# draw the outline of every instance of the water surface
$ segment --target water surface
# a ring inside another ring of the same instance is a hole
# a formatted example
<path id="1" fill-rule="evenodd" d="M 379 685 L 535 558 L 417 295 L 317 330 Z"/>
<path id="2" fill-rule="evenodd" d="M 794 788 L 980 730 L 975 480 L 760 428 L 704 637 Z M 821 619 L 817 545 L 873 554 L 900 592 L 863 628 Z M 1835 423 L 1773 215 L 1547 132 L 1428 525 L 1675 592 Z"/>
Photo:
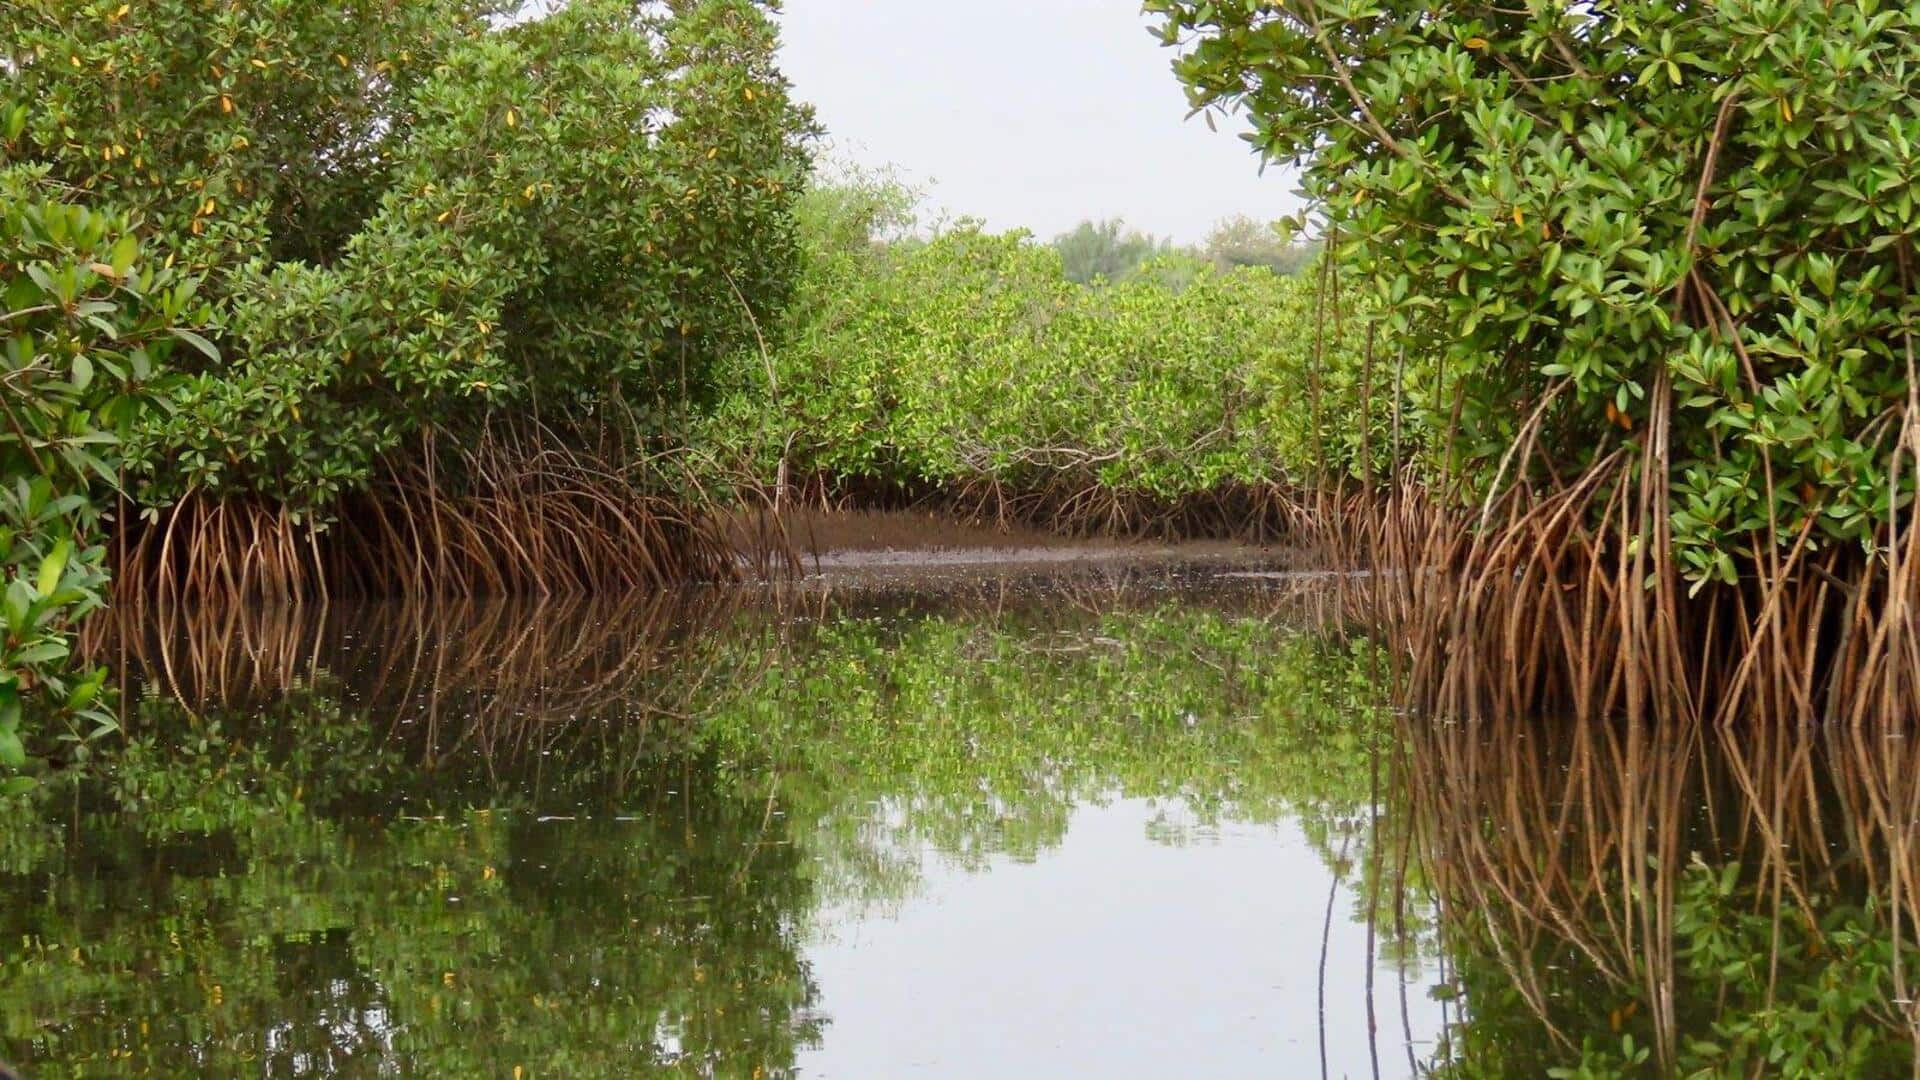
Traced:
<path id="1" fill-rule="evenodd" d="M 1384 705 L 1391 654 L 1310 619 L 1326 581 L 1101 566 L 1060 573 L 874 587 L 707 591 L 600 604 L 467 603 L 139 614 L 111 649 L 125 677 L 125 742 L 101 769 L 10 806 L 0 838 L 0 1055 L 33 1075 L 810 1076 L 1535 1076 L 1563 1068 L 1595 1075 L 1905 1075 L 1911 1068 L 1912 936 L 1920 764 L 1901 732 L 1775 730 L 1724 735 L 1673 725 L 1400 717 Z"/>
<path id="2" fill-rule="evenodd" d="M 1354 689 L 1354 649 L 1284 629 L 1276 595 L 1106 569 L 1077 577 L 928 588 L 696 593 L 623 604 L 378 606 L 150 616 L 128 640 L 127 744 L 103 776 L 46 801 L 0 854 L 0 938 L 22 944 L 6 958 L 4 1054 L 34 1073 L 270 1074 L 891 1076 L 1244 1074 L 1292 1061 L 1358 1076 L 1380 1052 L 1390 1075 L 1430 1052 L 1441 1021 L 1416 934 L 1369 940 L 1355 866 L 1370 832 L 1365 748 L 1379 718 Z M 1383 1031 L 1369 1040 L 1366 995 L 1372 986 Z"/>

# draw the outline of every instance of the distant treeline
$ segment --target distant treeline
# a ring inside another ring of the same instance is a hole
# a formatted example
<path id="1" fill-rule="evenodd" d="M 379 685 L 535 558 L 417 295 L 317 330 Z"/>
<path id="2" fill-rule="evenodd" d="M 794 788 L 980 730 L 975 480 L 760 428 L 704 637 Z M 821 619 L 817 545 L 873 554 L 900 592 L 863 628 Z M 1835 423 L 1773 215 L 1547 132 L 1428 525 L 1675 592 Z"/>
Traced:
<path id="1" fill-rule="evenodd" d="M 1088 220 L 1051 240 L 1051 246 L 1060 254 L 1067 279 L 1084 285 L 1101 279 L 1111 282 L 1125 281 L 1149 262 L 1160 263 L 1157 273 L 1178 280 L 1205 264 L 1224 271 L 1237 267 L 1264 267 L 1283 275 L 1296 273 L 1312 261 L 1316 248 L 1310 244 L 1291 241 L 1277 223 L 1263 222 L 1244 215 L 1221 220 L 1199 245 L 1179 245 L 1169 239 L 1129 228 L 1122 219 Z"/>

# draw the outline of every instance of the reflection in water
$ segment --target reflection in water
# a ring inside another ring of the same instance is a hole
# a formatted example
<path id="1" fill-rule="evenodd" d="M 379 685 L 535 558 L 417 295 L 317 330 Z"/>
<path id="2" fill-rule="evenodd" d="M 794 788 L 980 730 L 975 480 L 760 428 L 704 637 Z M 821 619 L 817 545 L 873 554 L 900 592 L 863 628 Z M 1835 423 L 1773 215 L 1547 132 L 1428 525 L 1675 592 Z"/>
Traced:
<path id="1" fill-rule="evenodd" d="M 1915 748 L 1900 733 L 1442 722 L 1386 717 L 1370 648 L 1298 632 L 1301 599 L 1268 582 L 1198 583 L 1107 571 L 1089 576 L 908 591 L 697 592 L 616 603 L 462 603 L 142 615 L 118 641 L 127 742 L 104 773 L 5 809 L 0 856 L 0 1055 L 36 1075 L 636 1075 L 1308 1074 L 1347 1075 L 1895 1075 L 1913 1070 Z"/>
<path id="2" fill-rule="evenodd" d="M 1450 1031 L 1444 1071 L 1473 1076 L 1542 1075 L 1554 1067 L 1576 1076 L 1648 1071 L 1695 1076 L 1900 1076 L 1916 1071 L 1911 975 L 1916 960 L 1913 827 L 1920 815 L 1911 742 L 1902 733 L 1843 726 L 1821 731 L 1783 727 L 1716 732 L 1683 725 L 1541 724 L 1459 725 L 1409 722 L 1404 740 L 1406 787 L 1441 917 L 1445 950 L 1466 1000 L 1466 1018 Z"/>
<path id="3" fill-rule="evenodd" d="M 482 605 L 239 612 L 213 622 L 152 616 L 125 640 L 127 743 L 104 776 L 48 794 L 0 839 L 0 940 L 24 943 L 0 959 L 0 1053 L 47 1077 L 80 1072 L 487 1075 L 859 1075 L 913 1065 L 948 1076 L 1060 1052 L 1091 1071 L 1181 1060 L 1229 1071 L 1318 1054 L 1323 1015 L 1332 1072 L 1364 1071 L 1371 1046 L 1360 994 L 1379 962 L 1381 986 L 1421 976 L 1417 941 L 1372 942 L 1356 891 L 1369 840 L 1365 653 L 1274 630 L 1277 593 L 1184 590 L 1100 577 L 1035 593 L 1020 585 L 905 594 L 797 592 L 765 599 L 718 591 L 618 605 Z M 1430 1005 L 1417 985 L 1403 1030 L 1431 1040 Z"/>

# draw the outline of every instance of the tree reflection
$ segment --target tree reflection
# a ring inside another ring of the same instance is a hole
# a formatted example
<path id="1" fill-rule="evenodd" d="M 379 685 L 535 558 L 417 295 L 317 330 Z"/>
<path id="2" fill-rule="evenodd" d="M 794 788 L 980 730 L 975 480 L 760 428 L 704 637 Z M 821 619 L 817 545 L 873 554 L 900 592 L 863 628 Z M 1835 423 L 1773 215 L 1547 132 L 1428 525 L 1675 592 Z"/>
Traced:
<path id="1" fill-rule="evenodd" d="M 1327 860 L 1365 861 L 1372 716 L 1362 650 L 1275 628 L 1275 598 L 1252 593 L 1206 605 L 1102 579 L 1040 598 L 991 586 L 915 598 L 799 591 L 753 602 L 720 590 L 612 604 L 463 604 L 148 614 L 108 649 L 125 649 L 127 742 L 99 775 L 47 789 L 0 838 L 0 940 L 23 943 L 0 955 L 0 1054 L 48 1077 L 74 1073 L 426 1075 L 784 1075 L 827 1028 L 804 950 L 822 908 L 895 904 L 918 889 L 924 851 L 963 867 L 1034 856 L 1060 843 L 1075 806 L 1124 794 L 1181 804 L 1196 822 L 1298 820 Z"/>

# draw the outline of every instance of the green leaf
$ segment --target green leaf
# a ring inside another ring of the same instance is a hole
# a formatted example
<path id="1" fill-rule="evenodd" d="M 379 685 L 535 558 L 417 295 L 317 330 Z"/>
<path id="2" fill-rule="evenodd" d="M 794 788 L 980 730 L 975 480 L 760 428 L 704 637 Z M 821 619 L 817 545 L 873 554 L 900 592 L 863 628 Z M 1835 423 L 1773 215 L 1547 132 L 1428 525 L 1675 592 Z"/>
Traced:
<path id="1" fill-rule="evenodd" d="M 23 579 L 15 579 L 7 588 L 4 598 L 0 603 L 0 612 L 4 613 L 8 628 L 18 635 L 24 635 L 29 625 L 37 595 L 32 585 Z"/>
<path id="2" fill-rule="evenodd" d="M 209 360 L 217 363 L 221 359 L 219 351 L 209 340 L 195 332 L 180 328 L 175 328 L 171 330 L 173 336 L 185 342 L 200 352 Z"/>
<path id="3" fill-rule="evenodd" d="M 112 249 L 107 262 L 119 275 L 124 276 L 130 271 L 138 252 L 138 242 L 133 234 L 128 233 L 121 236 Z"/>
<path id="4" fill-rule="evenodd" d="M 15 769 L 23 768 L 26 763 L 26 756 L 24 744 L 18 733 L 9 731 L 0 732 L 0 765 Z"/>
<path id="5" fill-rule="evenodd" d="M 67 699 L 67 708 L 77 711 L 83 709 L 93 702 L 103 688 L 106 672 L 106 668 L 99 668 L 86 678 L 76 684 Z"/>
<path id="6" fill-rule="evenodd" d="M 70 537 L 62 537 L 42 561 L 37 574 L 36 585 L 37 591 L 41 597 L 50 597 L 57 587 L 64 573 L 73 548 L 73 543 Z"/>
<path id="7" fill-rule="evenodd" d="M 54 638 L 39 641 L 20 650 L 13 657 L 15 663 L 23 666 L 43 664 L 65 658 L 70 653 L 70 648 L 64 640 Z"/>

